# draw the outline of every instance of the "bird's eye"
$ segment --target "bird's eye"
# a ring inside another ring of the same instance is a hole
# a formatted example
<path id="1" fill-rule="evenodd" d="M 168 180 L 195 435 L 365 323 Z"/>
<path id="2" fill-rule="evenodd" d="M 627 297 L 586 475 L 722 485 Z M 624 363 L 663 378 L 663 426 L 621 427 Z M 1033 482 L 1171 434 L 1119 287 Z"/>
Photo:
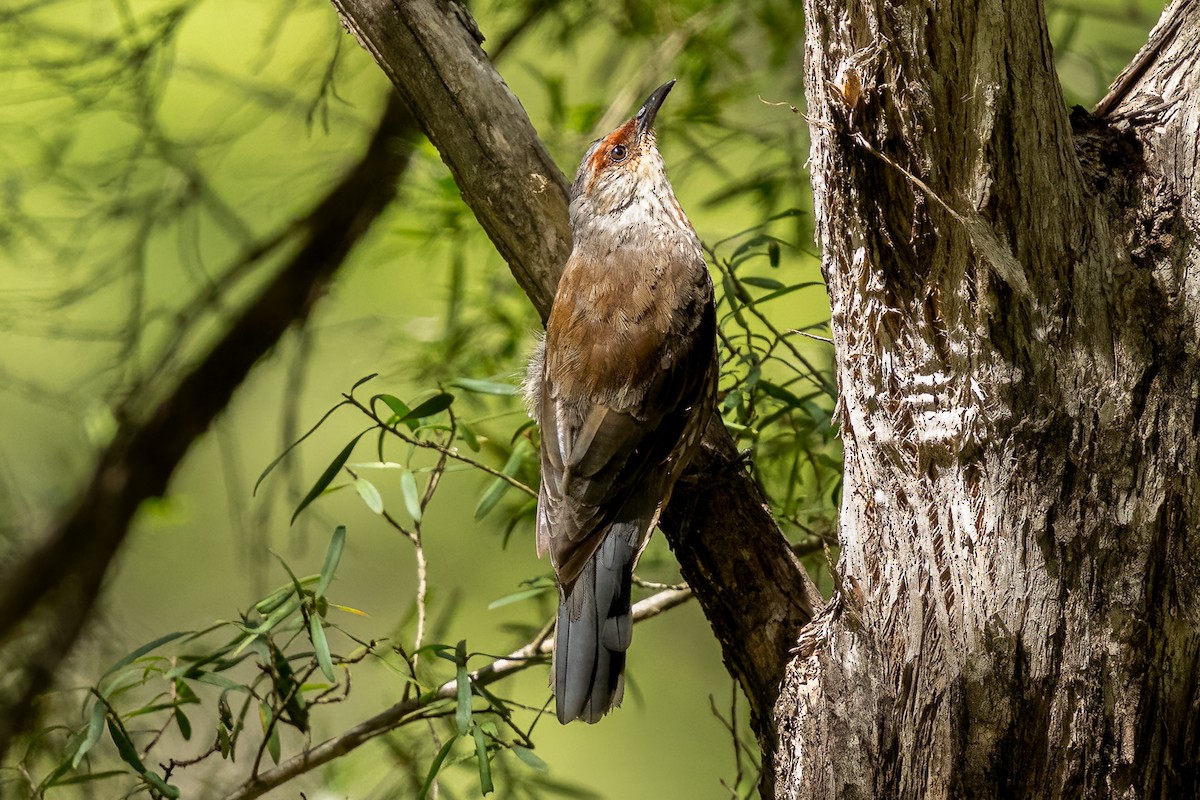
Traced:
<path id="1" fill-rule="evenodd" d="M 610 153 L 610 157 L 613 162 L 620 162 L 625 160 L 628 154 L 627 148 L 624 145 L 618 144 L 611 148 Z"/>

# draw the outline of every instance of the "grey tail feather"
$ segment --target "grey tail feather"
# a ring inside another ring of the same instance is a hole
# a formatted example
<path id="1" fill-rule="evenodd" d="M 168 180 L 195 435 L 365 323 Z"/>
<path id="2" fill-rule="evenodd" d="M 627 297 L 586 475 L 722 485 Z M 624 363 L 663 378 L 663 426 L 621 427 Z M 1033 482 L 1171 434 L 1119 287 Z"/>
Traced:
<path id="1" fill-rule="evenodd" d="M 631 602 L 632 571 L 641 529 L 636 523 L 615 523 L 607 531 L 603 542 L 571 585 L 561 590 L 555 646 L 555 688 L 558 720 L 563 724 L 578 719 L 594 724 L 612 708 L 620 705 L 624 687 L 623 670 L 632 635 Z"/>

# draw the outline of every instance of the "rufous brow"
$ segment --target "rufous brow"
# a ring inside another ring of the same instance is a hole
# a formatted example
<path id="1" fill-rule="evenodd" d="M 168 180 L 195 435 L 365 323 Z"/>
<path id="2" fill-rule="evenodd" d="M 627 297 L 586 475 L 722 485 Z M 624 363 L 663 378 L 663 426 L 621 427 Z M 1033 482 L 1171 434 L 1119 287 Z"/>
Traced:
<path id="1" fill-rule="evenodd" d="M 607 166 L 609 153 L 612 147 L 617 144 L 623 144 L 628 147 L 632 147 L 635 138 L 636 120 L 629 120 L 607 135 L 593 153 L 588 166 L 589 174 L 596 175 Z"/>

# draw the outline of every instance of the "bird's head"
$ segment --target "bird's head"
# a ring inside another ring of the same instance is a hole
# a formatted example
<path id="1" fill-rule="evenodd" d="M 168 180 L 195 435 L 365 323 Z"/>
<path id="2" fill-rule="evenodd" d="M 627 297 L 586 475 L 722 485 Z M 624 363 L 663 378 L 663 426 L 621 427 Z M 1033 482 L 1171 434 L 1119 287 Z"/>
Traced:
<path id="1" fill-rule="evenodd" d="M 631 207 L 641 199 L 649 200 L 656 196 L 660 201 L 673 196 L 656 143 L 654 124 L 658 110 L 675 83 L 674 79 L 659 87 L 650 95 L 634 117 L 593 143 L 582 159 L 573 185 L 571 211 L 573 224 L 582 221 L 583 216 L 594 218 L 617 214 Z"/>

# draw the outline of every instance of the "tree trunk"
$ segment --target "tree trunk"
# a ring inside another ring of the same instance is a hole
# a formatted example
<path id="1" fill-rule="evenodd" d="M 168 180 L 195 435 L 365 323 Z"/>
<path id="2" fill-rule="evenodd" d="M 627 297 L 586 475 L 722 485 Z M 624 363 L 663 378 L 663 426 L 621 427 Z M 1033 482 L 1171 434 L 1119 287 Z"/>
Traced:
<path id="1" fill-rule="evenodd" d="M 1197 790 L 1200 582 L 1200 485 L 1197 481 L 1200 380 L 1200 272 L 1197 149 L 1200 145 L 1200 1 L 1175 0 L 1148 45 L 1094 114 L 1064 109 L 1041 4 L 1035 0 L 806 1 L 808 100 L 818 232 L 832 305 L 845 459 L 839 596 L 805 632 L 775 708 L 778 796 L 799 798 L 1192 797 Z"/>

